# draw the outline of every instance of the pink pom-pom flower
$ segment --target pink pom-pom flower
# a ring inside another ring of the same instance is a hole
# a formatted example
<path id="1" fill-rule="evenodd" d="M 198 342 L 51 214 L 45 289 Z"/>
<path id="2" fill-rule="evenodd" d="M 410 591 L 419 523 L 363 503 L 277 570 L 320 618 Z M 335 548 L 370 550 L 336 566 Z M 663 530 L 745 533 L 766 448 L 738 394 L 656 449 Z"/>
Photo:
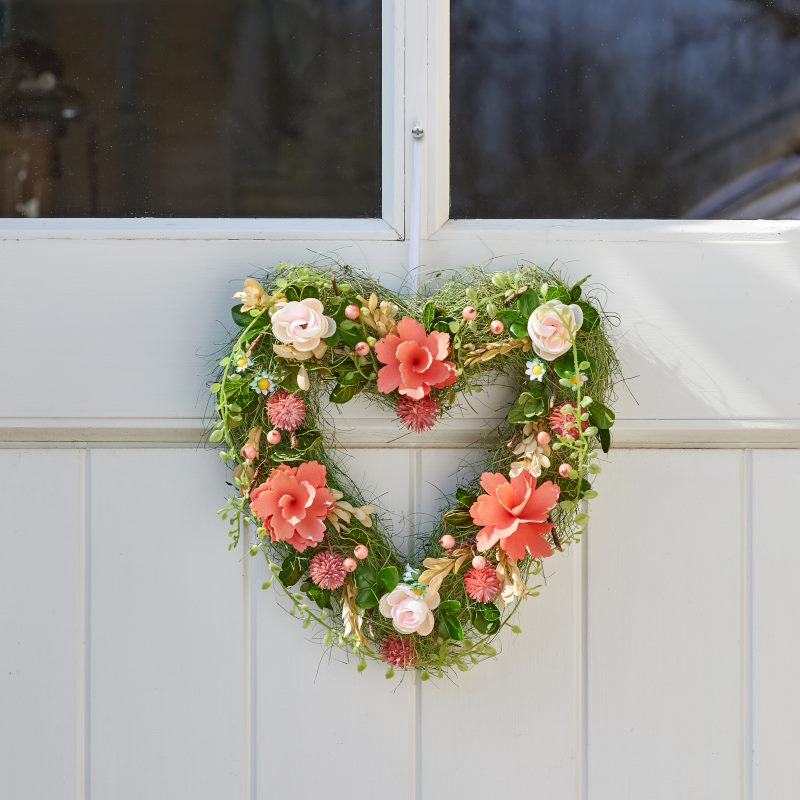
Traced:
<path id="1" fill-rule="evenodd" d="M 300 396 L 281 389 L 271 395 L 267 403 L 267 414 L 274 427 L 293 433 L 304 421 L 306 417 L 306 409 L 304 400 Z"/>
<path id="2" fill-rule="evenodd" d="M 481 568 L 473 567 L 464 574 L 464 584 L 467 594 L 473 599 L 482 603 L 490 603 L 496 598 L 500 590 L 500 583 L 495 568 L 487 564 Z"/>
<path id="3" fill-rule="evenodd" d="M 404 670 L 415 665 L 417 661 L 417 657 L 411 640 L 394 635 L 383 637 L 380 647 L 379 652 L 384 662 L 393 667 L 404 669 Z"/>
<path id="4" fill-rule="evenodd" d="M 404 426 L 415 433 L 421 433 L 432 429 L 441 411 L 440 403 L 430 396 L 417 400 L 401 395 L 397 402 L 397 414 Z"/>
<path id="5" fill-rule="evenodd" d="M 321 588 L 330 590 L 339 588 L 343 585 L 346 574 L 344 560 L 341 555 L 330 551 L 321 551 L 313 556 L 309 564 L 309 574 L 313 582 Z"/>
<path id="6" fill-rule="evenodd" d="M 574 414 L 564 414 L 563 408 L 566 403 L 563 403 L 553 409 L 548 418 L 551 429 L 560 435 L 570 437 L 574 439 L 578 439 L 578 429 L 576 423 L 576 419 Z M 581 427 L 583 431 L 588 427 L 588 421 L 581 421 Z"/>

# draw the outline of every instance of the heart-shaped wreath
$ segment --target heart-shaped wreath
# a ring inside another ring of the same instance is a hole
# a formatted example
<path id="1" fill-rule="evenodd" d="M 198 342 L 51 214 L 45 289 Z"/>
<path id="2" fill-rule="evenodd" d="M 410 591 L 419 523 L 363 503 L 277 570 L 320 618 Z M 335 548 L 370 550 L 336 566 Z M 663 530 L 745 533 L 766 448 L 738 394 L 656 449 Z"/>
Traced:
<path id="1" fill-rule="evenodd" d="M 608 451 L 614 414 L 607 405 L 618 364 L 607 334 L 609 321 L 597 300 L 582 294 L 584 280 L 570 286 L 557 274 L 532 266 L 490 274 L 474 268 L 439 279 L 440 286 L 406 298 L 349 269 L 283 265 L 262 282 L 248 278 L 231 314 L 239 329 L 212 387 L 217 418 L 208 440 L 225 444 L 220 456 L 232 465 L 236 492 L 219 514 L 230 522 L 231 549 L 247 531 L 251 556 L 263 552 L 272 575 L 263 588 L 276 581 L 302 625 L 319 624 L 324 644 L 355 653 L 359 671 L 370 657 L 387 663 L 389 678 L 396 668 L 420 670 L 422 678 L 467 667 L 497 653 L 491 642 L 504 625 L 519 633 L 510 618 L 521 600 L 538 593 L 544 558 L 578 540 L 588 519 L 583 501 L 596 496 L 589 479 L 598 471 L 597 448 Z M 327 453 L 321 429 L 323 398 L 340 405 L 361 394 L 395 408 L 400 424 L 417 433 L 429 430 L 462 392 L 474 392 L 501 372 L 518 394 L 488 449 L 487 470 L 456 490 L 452 505 L 410 562 L 391 545 L 374 510 Z"/>

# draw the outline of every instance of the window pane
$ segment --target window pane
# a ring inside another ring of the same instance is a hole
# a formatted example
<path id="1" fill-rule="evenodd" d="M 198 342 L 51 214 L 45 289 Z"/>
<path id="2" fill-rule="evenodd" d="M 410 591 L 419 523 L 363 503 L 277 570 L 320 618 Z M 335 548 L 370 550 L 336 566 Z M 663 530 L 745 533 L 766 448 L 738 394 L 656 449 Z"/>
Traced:
<path id="1" fill-rule="evenodd" d="M 173 216 L 188 217 L 380 217 L 381 179 L 381 1 L 371 0 L 0 0 L 0 215 L 83 217 Z"/>
<path id="2" fill-rule="evenodd" d="M 455 218 L 728 217 L 800 217 L 800 0 L 495 0 L 451 0 L 451 115 L 451 216 Z"/>

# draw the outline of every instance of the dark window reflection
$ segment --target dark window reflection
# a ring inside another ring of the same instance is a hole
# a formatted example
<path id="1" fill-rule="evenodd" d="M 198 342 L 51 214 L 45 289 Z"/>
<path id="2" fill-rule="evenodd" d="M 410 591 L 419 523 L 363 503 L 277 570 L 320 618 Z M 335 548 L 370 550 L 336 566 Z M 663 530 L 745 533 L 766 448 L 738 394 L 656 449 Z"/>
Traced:
<path id="1" fill-rule="evenodd" d="M 451 215 L 456 218 L 701 217 L 800 217 L 800 0 L 493 0 L 452 0 Z"/>
<path id="2" fill-rule="evenodd" d="M 0 0 L 0 216 L 380 217 L 381 81 L 381 0 Z"/>

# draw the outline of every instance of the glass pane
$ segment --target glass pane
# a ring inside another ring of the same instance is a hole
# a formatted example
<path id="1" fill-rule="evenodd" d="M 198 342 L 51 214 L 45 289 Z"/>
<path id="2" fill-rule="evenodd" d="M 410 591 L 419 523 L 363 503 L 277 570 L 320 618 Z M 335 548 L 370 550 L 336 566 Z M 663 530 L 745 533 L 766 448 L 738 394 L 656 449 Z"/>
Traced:
<path id="1" fill-rule="evenodd" d="M 381 1 L 371 0 L 0 0 L 0 215 L 64 217 L 380 217 L 381 179 Z"/>
<path id="2" fill-rule="evenodd" d="M 493 0 L 451 0 L 451 115 L 451 216 L 455 218 L 717 218 L 800 217 L 800 0 Z"/>

